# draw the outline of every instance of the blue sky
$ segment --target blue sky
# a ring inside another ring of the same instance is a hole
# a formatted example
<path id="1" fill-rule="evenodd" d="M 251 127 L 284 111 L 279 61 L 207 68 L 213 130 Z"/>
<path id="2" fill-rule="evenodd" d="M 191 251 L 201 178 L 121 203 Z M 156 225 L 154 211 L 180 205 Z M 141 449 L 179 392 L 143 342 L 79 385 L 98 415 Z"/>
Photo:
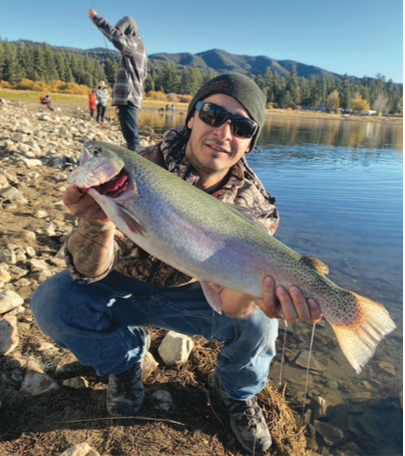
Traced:
<path id="1" fill-rule="evenodd" d="M 401 0 L 237 0 L 206 0 L 202 2 L 189 0 L 150 0 L 141 2 L 118 0 L 59 1 L 51 0 L 0 0 L 0 38 L 11 40 L 26 39 L 61 46 L 89 49 L 95 47 L 113 48 L 90 21 L 86 11 L 91 8 L 114 25 L 122 16 L 129 15 L 135 18 L 149 55 L 160 52 L 185 52 L 196 53 L 215 48 L 238 54 L 255 56 L 264 55 L 277 60 L 293 60 L 341 74 L 347 73 L 360 78 L 364 76 L 374 77 L 379 73 L 398 83 L 403 81 L 403 6 Z"/>

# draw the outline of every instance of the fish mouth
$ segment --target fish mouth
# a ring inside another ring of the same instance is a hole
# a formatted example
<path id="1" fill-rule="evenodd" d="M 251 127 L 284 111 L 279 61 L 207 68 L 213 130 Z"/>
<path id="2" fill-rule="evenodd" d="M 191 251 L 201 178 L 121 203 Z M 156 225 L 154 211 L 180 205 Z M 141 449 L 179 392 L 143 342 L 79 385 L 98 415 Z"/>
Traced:
<path id="1" fill-rule="evenodd" d="M 95 190 L 102 195 L 111 198 L 116 198 L 123 194 L 128 188 L 130 183 L 129 174 L 127 170 L 123 167 L 119 173 L 110 180 L 106 182 L 96 186 L 90 188 Z"/>

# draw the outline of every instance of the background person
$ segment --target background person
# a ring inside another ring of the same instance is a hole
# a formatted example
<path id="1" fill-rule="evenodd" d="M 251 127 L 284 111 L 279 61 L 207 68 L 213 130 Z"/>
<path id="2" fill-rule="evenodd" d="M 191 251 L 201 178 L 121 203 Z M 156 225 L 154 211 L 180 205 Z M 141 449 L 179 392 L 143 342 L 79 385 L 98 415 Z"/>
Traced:
<path id="1" fill-rule="evenodd" d="M 119 110 L 119 118 L 123 135 L 127 143 L 127 148 L 134 151 L 140 148 L 137 113 L 141 106 L 144 93 L 143 86 L 144 81 L 147 75 L 147 59 L 145 46 L 139 36 L 137 24 L 132 17 L 127 16 L 118 21 L 115 27 L 111 26 L 106 19 L 99 17 L 93 9 L 88 9 L 88 16 L 98 28 L 121 53 L 121 58 L 115 81 L 112 96 L 112 106 L 117 106 Z"/>
<path id="2" fill-rule="evenodd" d="M 90 118 L 94 118 L 94 114 L 96 109 L 96 96 L 93 89 L 90 93 L 89 96 L 89 104 L 90 114 Z"/>
<path id="3" fill-rule="evenodd" d="M 97 113 L 96 121 L 99 123 L 103 123 L 104 121 L 104 117 L 107 106 L 107 101 L 109 97 L 108 91 L 107 90 L 107 86 L 104 81 L 100 81 L 97 88 L 94 91 L 96 99 Z"/>
<path id="4" fill-rule="evenodd" d="M 59 345 L 72 351 L 83 365 L 94 367 L 98 375 L 109 374 L 106 407 L 112 416 L 131 416 L 137 413 L 144 399 L 144 390 L 141 375 L 141 361 L 149 346 L 150 337 L 144 328 L 149 326 L 163 328 L 190 335 L 198 335 L 224 342 L 217 356 L 217 366 L 209 378 L 209 384 L 214 394 L 226 407 L 233 431 L 239 442 L 248 451 L 257 455 L 271 446 L 271 437 L 264 417 L 255 396 L 266 384 L 270 362 L 275 354 L 275 343 L 278 333 L 276 295 L 286 319 L 317 322 L 321 312 L 315 301 L 305 299 L 297 287 L 275 289 L 272 277 L 263 281 L 263 300 L 224 288 L 221 292 L 223 315 L 213 312 L 206 300 L 200 284 L 183 273 L 147 254 L 116 229 L 97 203 L 86 193 L 81 192 L 75 187 L 70 187 L 64 192 L 64 203 L 79 220 L 78 225 L 67 240 L 65 253 L 68 270 L 49 278 L 38 287 L 31 299 L 31 309 L 40 328 Z M 265 98 L 258 86 L 247 77 L 239 74 L 225 74 L 208 81 L 197 93 L 189 105 L 185 126 L 167 131 L 161 143 L 141 150 L 140 154 L 222 201 L 249 209 L 251 214 L 261 222 L 268 233 L 273 235 L 279 222 L 275 201 L 268 193 L 247 163 L 244 154 L 253 149 L 264 122 Z M 112 297 L 115 303 L 109 306 Z"/>

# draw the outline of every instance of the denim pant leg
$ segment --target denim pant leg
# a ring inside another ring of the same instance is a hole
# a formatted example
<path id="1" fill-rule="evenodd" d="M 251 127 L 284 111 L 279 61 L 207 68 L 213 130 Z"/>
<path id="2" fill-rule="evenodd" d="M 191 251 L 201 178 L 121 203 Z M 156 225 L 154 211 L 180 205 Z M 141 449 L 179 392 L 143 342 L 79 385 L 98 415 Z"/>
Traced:
<path id="1" fill-rule="evenodd" d="M 118 105 L 119 113 L 119 117 L 122 133 L 127 143 L 127 149 L 134 151 L 140 149 L 140 142 L 138 129 L 137 118 L 137 114 L 138 108 L 133 105 Z"/>
<path id="2" fill-rule="evenodd" d="M 270 363 L 275 354 L 275 341 L 278 335 L 278 319 L 268 319 L 259 309 L 242 318 L 230 318 L 225 315 L 219 315 L 209 306 L 202 291 L 200 284 L 196 282 L 185 286 L 172 288 L 151 286 L 147 326 L 163 328 L 192 336 L 201 335 L 208 340 L 215 340 L 225 342 L 218 354 L 216 372 L 230 397 L 239 400 L 245 400 L 249 399 L 262 390 L 267 380 Z M 138 318 L 139 308 L 131 303 L 130 298 L 115 308 L 114 313 L 118 321 L 134 324 Z"/>
<path id="3" fill-rule="evenodd" d="M 52 338 L 58 344 L 72 351 L 82 364 L 94 366 L 99 374 L 124 372 L 140 359 L 144 350 L 143 335 L 138 326 L 164 328 L 192 336 L 201 335 L 210 340 L 225 341 L 218 355 L 216 371 L 230 397 L 242 400 L 248 399 L 261 390 L 266 383 L 270 361 L 274 355 L 278 324 L 277 320 L 268 320 L 259 309 L 244 318 L 231 318 L 215 313 L 207 303 L 199 283 L 172 288 L 154 286 L 113 272 L 100 282 L 84 285 L 79 284 L 65 271 L 44 281 L 33 294 L 31 300 L 31 309 L 41 330 Z"/>
<path id="4" fill-rule="evenodd" d="M 117 374 L 129 369 L 133 364 L 141 359 L 145 351 L 144 334 L 138 327 L 128 327 L 117 322 L 111 309 L 111 304 L 117 300 L 123 301 L 131 292 L 119 286 L 117 281 L 117 287 L 110 286 L 102 281 L 91 284 L 79 284 L 73 280 L 66 270 L 43 282 L 32 294 L 30 308 L 41 331 L 48 335 L 61 347 L 69 349 L 83 365 L 93 366 L 100 376 L 108 373 Z M 137 292 L 140 304 L 144 298 L 144 307 L 147 308 L 148 285 L 141 282 Z M 137 326 L 146 326 L 146 322 L 141 317 Z M 110 280 L 114 281 L 114 273 Z"/>

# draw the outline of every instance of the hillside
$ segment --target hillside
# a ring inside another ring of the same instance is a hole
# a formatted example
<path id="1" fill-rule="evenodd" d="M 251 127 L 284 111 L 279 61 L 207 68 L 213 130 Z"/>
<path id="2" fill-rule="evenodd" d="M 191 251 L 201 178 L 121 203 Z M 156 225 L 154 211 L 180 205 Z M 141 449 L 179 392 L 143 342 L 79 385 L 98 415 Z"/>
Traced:
<path id="1" fill-rule="evenodd" d="M 194 65 L 204 72 L 213 70 L 219 73 L 234 72 L 245 74 L 249 71 L 255 74 L 259 72 L 264 76 L 267 67 L 271 68 L 273 72 L 277 71 L 278 75 L 285 76 L 295 65 L 298 77 L 303 76 L 308 79 L 312 75 L 316 77 L 336 77 L 340 79 L 341 75 L 333 73 L 318 67 L 301 63 L 291 60 L 276 60 L 266 56 L 253 56 L 232 54 L 223 50 L 213 49 L 195 54 L 187 53 L 159 53 L 148 55 L 150 69 L 158 69 L 162 67 L 166 61 L 172 61 L 178 65 L 185 66 L 192 66 Z M 110 43 L 108 43 L 109 48 L 95 48 L 84 50 L 74 48 L 50 46 L 53 52 L 62 51 L 81 56 L 86 54 L 98 61 L 103 62 L 108 58 L 112 60 L 119 61 L 120 55 L 118 51 L 115 51 Z M 27 40 L 21 40 L 27 46 L 38 44 Z"/>

